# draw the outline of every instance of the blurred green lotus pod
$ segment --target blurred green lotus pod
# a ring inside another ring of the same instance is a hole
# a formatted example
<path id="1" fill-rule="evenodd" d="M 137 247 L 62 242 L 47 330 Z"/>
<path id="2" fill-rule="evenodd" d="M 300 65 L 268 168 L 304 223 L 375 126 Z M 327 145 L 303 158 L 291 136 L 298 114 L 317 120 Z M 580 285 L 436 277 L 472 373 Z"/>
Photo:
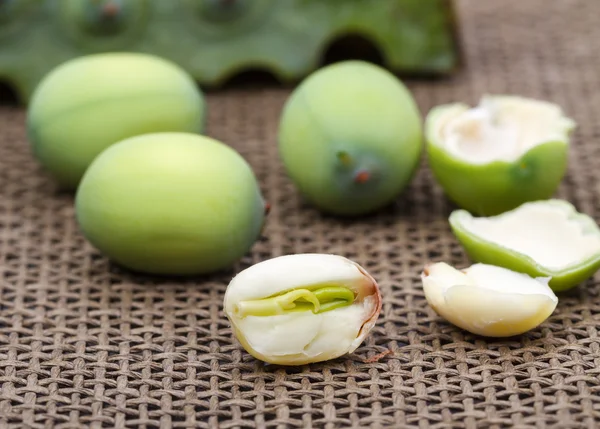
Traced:
<path id="1" fill-rule="evenodd" d="M 24 104 L 28 101 L 35 87 L 46 74 L 61 63 L 80 56 L 104 52 L 143 52 L 173 61 L 190 74 L 203 87 L 220 87 L 248 72 L 263 72 L 282 82 L 293 83 L 325 64 L 338 59 L 367 58 L 377 61 L 395 73 L 407 72 L 413 75 L 446 75 L 454 73 L 463 67 L 455 6 L 450 0 L 343 0 L 327 1 L 305 0 L 0 0 L 0 78 Z"/>
<path id="2" fill-rule="evenodd" d="M 109 52 L 115 43 L 115 38 L 124 46 L 126 41 L 141 35 L 144 23 L 149 15 L 149 6 L 147 0 L 59 0 L 60 6 L 58 15 L 62 24 L 62 28 L 78 46 L 83 47 L 90 43 L 90 36 L 95 36 L 98 44 L 97 48 L 102 48 Z"/>
<path id="3" fill-rule="evenodd" d="M 85 171 L 95 157 L 111 145 L 126 138 L 153 132 L 181 132 L 200 133 L 204 130 L 205 114 L 205 103 L 203 95 L 189 75 L 173 63 L 151 55 L 128 53 L 108 53 L 85 56 L 66 62 L 56 68 L 45 77 L 35 90 L 29 107 L 27 123 L 29 137 L 35 156 L 64 189 L 75 189 Z"/>
<path id="4" fill-rule="evenodd" d="M 130 138 L 114 144 L 99 155 L 88 168 L 76 193 L 76 216 L 82 231 L 91 244 L 116 263 L 132 270 L 153 274 L 182 275 L 206 274 L 228 268 L 248 251 L 259 236 L 265 221 L 265 206 L 258 183 L 250 166 L 238 153 L 228 146 L 210 138 L 190 133 L 155 133 Z"/>
<path id="5" fill-rule="evenodd" d="M 517 96 L 501 95 L 484 95 L 477 107 L 472 108 L 462 103 L 449 104 L 436 107 L 427 115 L 425 128 L 429 163 L 436 179 L 449 198 L 460 207 L 478 215 L 495 215 L 514 208 L 526 202 L 550 198 L 557 189 L 567 169 L 570 134 L 575 127 L 574 121 L 564 116 L 560 107 L 551 103 Z"/>
<path id="6" fill-rule="evenodd" d="M 465 210 L 456 210 L 450 216 L 449 221 L 453 232 L 473 261 L 500 266 L 536 277 L 551 277 L 549 284 L 554 291 L 562 291 L 572 288 L 593 276 L 600 268 L 600 229 L 591 217 L 580 213 L 568 202 L 556 199 L 524 203 L 517 208 L 498 215 L 487 217 L 475 217 Z"/>
<path id="7" fill-rule="evenodd" d="M 288 174 L 303 196 L 322 211 L 337 215 L 359 215 L 369 213 L 389 204 L 406 188 L 417 168 L 422 149 L 422 131 L 420 114 L 411 93 L 395 76 L 378 66 L 362 61 L 346 61 L 327 66 L 312 74 L 296 88 L 286 103 L 281 119 L 279 133 L 280 154 Z"/>

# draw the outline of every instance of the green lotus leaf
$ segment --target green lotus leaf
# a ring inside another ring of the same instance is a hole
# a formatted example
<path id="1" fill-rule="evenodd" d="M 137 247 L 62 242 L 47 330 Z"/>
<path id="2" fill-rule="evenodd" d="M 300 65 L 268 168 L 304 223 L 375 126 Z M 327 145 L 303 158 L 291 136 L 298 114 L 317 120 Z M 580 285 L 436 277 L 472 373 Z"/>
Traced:
<path id="1" fill-rule="evenodd" d="M 578 212 L 572 204 L 563 200 L 551 199 L 525 203 L 517 208 L 495 216 L 483 217 L 476 217 L 462 208 L 451 213 L 449 220 L 453 232 L 471 259 L 478 262 L 503 267 L 535 277 L 552 277 L 548 285 L 555 291 L 562 291 L 570 289 L 590 278 L 600 269 L 600 229 L 590 216 Z"/>

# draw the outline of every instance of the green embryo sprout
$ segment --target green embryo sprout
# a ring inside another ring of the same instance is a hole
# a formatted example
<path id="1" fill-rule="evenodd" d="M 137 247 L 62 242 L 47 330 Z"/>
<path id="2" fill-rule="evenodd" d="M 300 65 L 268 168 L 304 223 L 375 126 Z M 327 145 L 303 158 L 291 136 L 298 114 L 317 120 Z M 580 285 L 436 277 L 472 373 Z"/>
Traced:
<path id="1" fill-rule="evenodd" d="M 450 199 L 460 207 L 474 214 L 487 216 L 513 209 L 526 202 L 550 198 L 558 187 L 567 169 L 570 133 L 575 127 L 574 121 L 564 116 L 559 106 L 548 102 L 508 95 L 484 95 L 478 106 L 471 108 L 461 102 L 439 106 L 431 110 L 427 117 L 425 126 L 429 164 L 438 182 Z"/>
<path id="2" fill-rule="evenodd" d="M 418 166 L 422 150 L 422 125 L 419 110 L 410 92 L 394 75 L 376 65 L 360 61 L 346 61 L 327 66 L 312 74 L 298 86 L 287 101 L 280 119 L 279 138 L 279 151 L 287 172 L 303 196 L 322 211 L 330 214 L 347 216 L 367 214 L 391 203 L 408 185 Z"/>
<path id="3" fill-rule="evenodd" d="M 315 289 L 311 290 L 306 288 L 296 289 L 267 298 L 245 301 L 238 304 L 236 308 L 237 314 L 243 317 L 247 315 L 262 316 L 266 316 L 297 311 L 311 311 L 316 314 L 342 307 L 349 305 L 354 301 L 354 294 L 349 289 L 337 286 L 317 285 Z"/>
<path id="4" fill-rule="evenodd" d="M 577 212 L 573 205 L 563 200 L 553 199 L 525 203 L 517 208 L 499 215 L 484 217 L 475 217 L 465 210 L 456 210 L 451 214 L 449 219 L 452 230 L 471 258 L 477 262 L 499 266 L 536 277 L 550 277 L 549 286 L 556 292 L 566 290 L 574 287 L 591 277 L 600 269 L 600 229 L 591 217 Z"/>
<path id="5" fill-rule="evenodd" d="M 96 158 L 85 174 L 77 191 L 75 204 L 77 219 L 84 234 L 93 245 L 116 263 L 136 271 L 154 274 L 183 275 L 206 274 L 228 268 L 248 251 L 259 237 L 265 222 L 265 204 L 258 183 L 250 166 L 235 150 L 222 143 L 207 137 L 189 133 L 156 133 L 129 138 L 113 145 Z"/>
<path id="6" fill-rule="evenodd" d="M 27 128 L 34 155 L 63 189 L 75 190 L 84 173 L 95 157 L 111 145 L 128 137 L 155 132 L 179 132 L 202 133 L 205 125 L 205 101 L 203 95 L 191 77 L 174 63 L 158 57 L 137 53 L 103 53 L 83 56 L 61 64 L 44 77 L 35 90 L 28 108 Z"/>

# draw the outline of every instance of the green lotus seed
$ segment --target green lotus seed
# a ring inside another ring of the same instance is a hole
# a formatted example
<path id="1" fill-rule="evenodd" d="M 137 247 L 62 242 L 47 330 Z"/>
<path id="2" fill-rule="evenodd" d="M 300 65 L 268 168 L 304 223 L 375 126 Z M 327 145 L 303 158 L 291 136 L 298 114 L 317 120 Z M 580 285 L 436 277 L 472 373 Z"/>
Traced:
<path id="1" fill-rule="evenodd" d="M 125 53 L 107 53 L 86 56 L 66 62 L 49 73 L 40 83 L 32 96 L 27 119 L 29 137 L 35 156 L 64 189 L 75 189 L 92 160 L 105 149 L 116 142 L 137 135 L 155 132 L 181 132 L 200 133 L 204 130 L 205 107 L 204 97 L 193 80 L 177 66 L 163 59 L 143 54 Z"/>
<path id="2" fill-rule="evenodd" d="M 247 252 L 259 236 L 265 220 L 265 205 L 255 176 L 247 162 L 233 149 L 208 137 L 187 133 L 155 133 L 130 138 L 114 144 L 96 158 L 86 172 L 76 193 L 76 216 L 82 231 L 90 243 L 115 262 L 132 270 L 155 274 L 205 274 L 227 268 Z"/>
<path id="3" fill-rule="evenodd" d="M 309 76 L 294 92 L 286 103 L 281 119 L 279 134 L 280 153 L 288 174 L 305 198 L 323 211 L 339 215 L 359 215 L 374 211 L 392 202 L 408 185 L 418 165 L 422 149 L 422 130 L 420 113 L 410 93 L 404 85 L 389 72 L 375 65 L 360 61 L 346 61 L 325 67 Z"/>
<path id="4" fill-rule="evenodd" d="M 448 197 L 461 208 L 482 216 L 496 215 L 513 209 L 526 202 L 550 198 L 555 193 L 567 170 L 570 136 L 576 125 L 574 121 L 564 115 L 560 106 L 549 102 L 511 95 L 484 95 L 478 106 L 472 108 L 462 103 L 453 103 L 434 107 L 427 116 L 425 129 L 429 164 L 437 181 Z"/>

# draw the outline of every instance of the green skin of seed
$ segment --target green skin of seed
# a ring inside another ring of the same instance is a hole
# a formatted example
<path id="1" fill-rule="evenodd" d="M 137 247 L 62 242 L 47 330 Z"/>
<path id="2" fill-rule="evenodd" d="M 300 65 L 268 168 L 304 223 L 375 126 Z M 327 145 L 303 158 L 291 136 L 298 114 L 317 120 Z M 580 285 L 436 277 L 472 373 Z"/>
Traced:
<path id="1" fill-rule="evenodd" d="M 239 317 L 254 316 L 274 316 L 294 312 L 311 311 L 315 314 L 322 313 L 351 305 L 354 300 L 354 293 L 350 290 L 344 287 L 336 286 L 326 286 L 314 290 L 304 289 L 296 289 L 263 299 L 244 301 L 237 304 L 236 311 Z"/>
<path id="2" fill-rule="evenodd" d="M 549 285 L 553 291 L 558 292 L 568 290 L 582 283 L 594 275 L 600 268 L 600 254 L 595 255 L 577 264 L 561 270 L 554 270 L 544 267 L 528 256 L 486 240 L 467 231 L 462 225 L 463 220 L 471 216 L 466 210 L 456 210 L 449 216 L 449 223 L 454 234 L 465 250 L 467 254 L 473 261 L 502 267 L 527 274 L 533 277 L 551 277 Z M 571 213 L 572 219 L 582 223 L 586 232 L 600 235 L 600 230 L 594 221 L 588 215 L 576 213 L 572 205 L 564 201 L 558 200 L 550 200 L 548 204 L 554 204 L 563 207 Z"/>
<path id="3" fill-rule="evenodd" d="M 461 208 L 477 215 L 487 216 L 494 215 L 513 209 L 528 201 L 548 199 L 554 194 L 566 172 L 568 161 L 568 146 L 566 142 L 547 142 L 534 147 L 514 162 L 497 161 L 484 164 L 471 164 L 455 157 L 439 146 L 432 138 L 437 120 L 444 109 L 451 107 L 441 106 L 432 110 L 426 120 L 427 155 L 430 167 L 438 183 L 450 199 Z"/>

